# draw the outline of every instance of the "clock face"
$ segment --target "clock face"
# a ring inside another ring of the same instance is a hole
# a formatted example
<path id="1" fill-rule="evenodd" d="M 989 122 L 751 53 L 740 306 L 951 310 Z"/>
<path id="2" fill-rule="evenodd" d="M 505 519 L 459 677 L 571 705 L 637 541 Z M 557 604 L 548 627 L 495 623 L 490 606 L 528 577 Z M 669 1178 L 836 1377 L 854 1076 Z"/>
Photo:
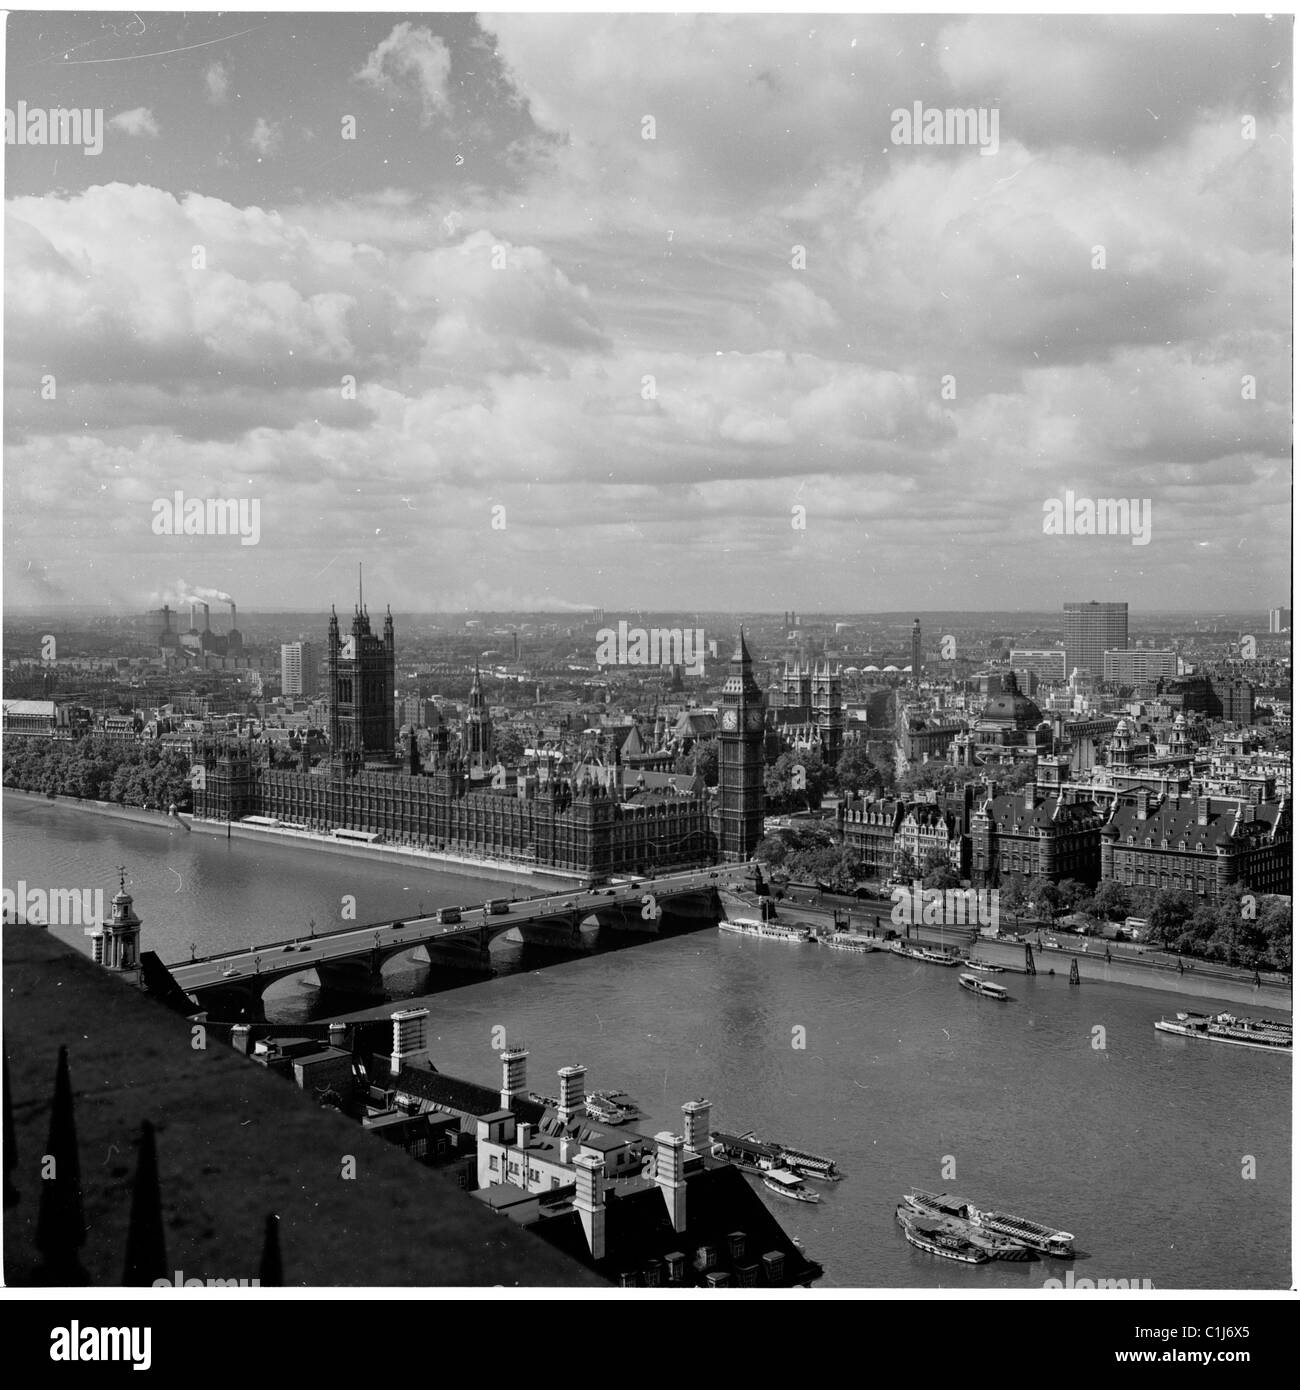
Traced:
<path id="1" fill-rule="evenodd" d="M 761 710 L 757 709 L 752 709 L 747 712 L 746 721 L 747 728 L 753 732 L 761 728 L 763 723 L 763 714 Z"/>
<path id="2" fill-rule="evenodd" d="M 355 639 L 350 636 L 342 644 L 340 655 L 343 660 L 355 660 Z"/>
<path id="3" fill-rule="evenodd" d="M 722 712 L 721 721 L 722 729 L 730 731 L 736 731 L 738 721 L 736 709 L 727 709 Z"/>

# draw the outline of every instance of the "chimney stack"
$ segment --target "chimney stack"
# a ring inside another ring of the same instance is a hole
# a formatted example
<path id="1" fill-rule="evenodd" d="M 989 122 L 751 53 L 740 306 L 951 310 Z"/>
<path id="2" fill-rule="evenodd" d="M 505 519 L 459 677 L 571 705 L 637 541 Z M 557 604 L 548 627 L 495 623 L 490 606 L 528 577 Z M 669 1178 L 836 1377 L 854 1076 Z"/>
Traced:
<path id="1" fill-rule="evenodd" d="M 196 618 L 197 609 L 195 603 L 191 602 L 190 606 L 191 612 L 191 631 L 197 631 Z"/>
<path id="2" fill-rule="evenodd" d="M 1206 796 L 1196 798 L 1197 818 L 1197 825 L 1203 827 L 1207 826 L 1209 822 L 1210 804 L 1210 798 Z"/>
<path id="3" fill-rule="evenodd" d="M 205 619 L 204 633 L 210 632 L 210 611 L 209 604 L 205 602 L 202 606 L 204 611 Z"/>
<path id="4" fill-rule="evenodd" d="M 606 1211 L 604 1192 L 604 1164 L 602 1159 L 593 1154 L 581 1153 L 574 1161 L 577 1175 L 574 1207 L 579 1214 L 593 1261 L 603 1260 L 606 1253 L 605 1231 Z"/>
<path id="5" fill-rule="evenodd" d="M 702 1098 L 682 1105 L 682 1109 L 685 1119 L 685 1141 L 686 1147 L 697 1154 L 704 1155 L 708 1153 L 711 1147 L 710 1132 L 711 1103 Z"/>
<path id="6" fill-rule="evenodd" d="M 558 1115 L 561 1122 L 566 1122 L 585 1110 L 585 1066 L 569 1066 L 559 1069 L 558 1074 L 560 1081 L 560 1101 Z"/>
<path id="7" fill-rule="evenodd" d="M 427 1039 L 427 1020 L 429 1012 L 427 1008 L 392 1012 L 390 1016 L 393 1028 L 390 1067 L 391 1075 L 398 1075 L 403 1065 L 427 1065 L 429 1058 Z"/>
<path id="8" fill-rule="evenodd" d="M 657 1148 L 655 1180 L 663 1195 L 675 1233 L 682 1233 L 686 1227 L 686 1185 L 683 1173 L 684 1161 L 684 1138 L 665 1131 L 654 1135 Z"/>
<path id="9" fill-rule="evenodd" d="M 231 601 L 229 606 L 231 615 L 230 620 L 230 626 L 231 630 L 237 629 L 237 611 L 235 602 Z"/>
<path id="10" fill-rule="evenodd" d="M 331 1046 L 339 1050 L 346 1050 L 346 1026 L 342 1023 L 330 1023 L 329 1028 L 329 1041 Z"/>
<path id="11" fill-rule="evenodd" d="M 527 1150 L 532 1140 L 532 1125 L 524 1122 L 519 1122 L 517 1126 L 517 1143 L 519 1148 L 524 1151 Z"/>
<path id="12" fill-rule="evenodd" d="M 509 1108 L 512 1099 L 526 1097 L 527 1090 L 526 1073 L 527 1048 L 521 1043 L 506 1044 L 501 1053 L 502 1065 L 502 1083 L 500 1097 L 502 1108 Z"/>

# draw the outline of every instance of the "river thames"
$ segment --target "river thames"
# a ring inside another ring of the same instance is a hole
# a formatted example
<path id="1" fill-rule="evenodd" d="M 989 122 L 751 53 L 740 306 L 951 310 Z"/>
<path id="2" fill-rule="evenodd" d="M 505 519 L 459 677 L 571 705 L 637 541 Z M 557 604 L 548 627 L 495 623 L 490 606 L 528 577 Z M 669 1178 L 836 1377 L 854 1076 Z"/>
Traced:
<path id="1" fill-rule="evenodd" d="M 494 1029 L 528 1042 L 530 1086 L 554 1094 L 556 1068 L 585 1062 L 590 1087 L 627 1090 L 643 1111 L 638 1130 L 681 1129 L 681 1103 L 708 1096 L 715 1127 L 770 1136 L 835 1158 L 845 1176 L 813 1207 L 762 1194 L 785 1226 L 827 1270 L 820 1287 L 1041 1289 L 1047 1279 L 1126 1279 L 1164 1290 L 1290 1287 L 1291 1061 L 1287 1056 L 1199 1043 L 1155 1032 L 1153 1021 L 1178 1009 L 1222 1007 L 1183 995 L 1094 981 L 1072 988 L 1064 976 L 1005 976 L 1012 1003 L 980 999 L 959 990 L 953 972 L 881 954 L 866 956 L 729 936 L 707 928 L 606 952 L 592 933 L 589 957 L 559 959 L 521 946 L 494 953 L 499 975 L 430 994 L 428 966 L 399 961 L 385 974 L 394 996 L 428 1004 L 435 1066 L 488 1085 L 499 1085 Z M 316 851 L 191 834 L 178 825 L 137 825 L 24 797 L 4 796 L 4 885 L 116 889 L 116 865 L 125 863 L 146 948 L 170 962 L 220 949 L 338 926 L 344 894 L 356 896 L 359 922 L 492 895 L 491 880 L 412 865 L 334 858 Z M 913 1185 L 952 1192 L 1071 1230 L 1079 1259 L 962 1267 L 907 1246 L 893 1218 L 900 1194 Z M 313 974 L 277 984 L 266 996 L 267 1016 L 289 1022 L 323 1014 Z M 81 929 L 55 926 L 54 933 L 86 950 Z M 354 1016 L 383 1016 L 389 1004 Z"/>

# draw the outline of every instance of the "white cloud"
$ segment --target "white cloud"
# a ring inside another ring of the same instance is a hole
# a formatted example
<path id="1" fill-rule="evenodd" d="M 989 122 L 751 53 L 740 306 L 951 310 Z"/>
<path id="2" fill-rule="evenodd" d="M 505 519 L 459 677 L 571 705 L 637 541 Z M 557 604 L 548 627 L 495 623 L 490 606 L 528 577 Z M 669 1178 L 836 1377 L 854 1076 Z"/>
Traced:
<path id="1" fill-rule="evenodd" d="M 109 126 L 132 136 L 145 136 L 156 138 L 160 135 L 159 126 L 151 110 L 146 107 L 140 107 L 113 115 L 108 122 Z"/>
<path id="2" fill-rule="evenodd" d="M 368 56 L 362 68 L 354 77 L 381 90 L 399 92 L 413 89 L 421 104 L 421 125 L 430 125 L 437 114 L 448 114 L 451 109 L 447 91 L 447 80 L 450 68 L 450 54 L 446 44 L 427 27 L 415 27 L 408 21 L 395 26 L 391 33 Z"/>
<path id="3" fill-rule="evenodd" d="M 259 117 L 248 140 L 249 145 L 261 156 L 268 157 L 277 152 L 283 141 L 283 131 L 280 123 L 269 122 L 263 117 Z"/>
<path id="4" fill-rule="evenodd" d="M 228 93 L 229 79 L 225 66 L 220 62 L 214 62 L 207 69 L 205 75 L 205 82 L 210 102 L 220 104 L 225 101 Z"/>

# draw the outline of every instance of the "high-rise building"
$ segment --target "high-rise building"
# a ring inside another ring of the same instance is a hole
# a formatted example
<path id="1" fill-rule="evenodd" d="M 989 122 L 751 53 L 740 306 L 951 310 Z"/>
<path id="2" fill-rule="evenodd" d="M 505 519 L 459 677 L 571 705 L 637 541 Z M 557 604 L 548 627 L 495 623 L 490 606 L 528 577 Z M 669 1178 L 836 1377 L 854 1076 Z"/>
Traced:
<path id="1" fill-rule="evenodd" d="M 281 646 L 281 686 L 283 695 L 310 697 L 317 693 L 317 667 L 318 659 L 315 645 L 308 641 L 301 640 Z"/>
<path id="2" fill-rule="evenodd" d="M 1031 673 L 1043 680 L 1052 681 L 1064 681 L 1068 674 L 1066 667 L 1066 654 L 1063 648 L 1049 649 L 1011 649 L 1010 654 L 1010 667 L 1018 676 L 1022 673 Z"/>
<path id="3" fill-rule="evenodd" d="M 752 660 L 741 631 L 731 662 L 729 675 L 724 685 L 719 720 L 719 848 L 723 861 L 734 862 L 748 860 L 762 838 L 765 807 L 764 772 L 765 715 L 763 694 L 754 677 Z"/>
<path id="4" fill-rule="evenodd" d="M 1104 677 L 1104 656 L 1107 651 L 1128 650 L 1128 603 L 1090 601 L 1064 604 L 1064 635 L 1067 677 L 1075 671 L 1100 679 Z"/>
<path id="5" fill-rule="evenodd" d="M 1149 649 L 1107 650 L 1103 655 L 1103 675 L 1105 682 L 1119 685 L 1132 686 L 1176 676 L 1178 672 L 1178 660 L 1176 652 L 1171 649 Z"/>
<path id="6" fill-rule="evenodd" d="M 922 640 L 920 618 L 914 619 L 912 635 L 912 658 L 911 667 L 912 685 L 915 690 L 920 687 L 922 668 Z"/>
<path id="7" fill-rule="evenodd" d="M 1270 609 L 1269 616 L 1269 632 L 1275 634 L 1290 630 L 1292 625 L 1292 610 L 1284 607 Z"/>

